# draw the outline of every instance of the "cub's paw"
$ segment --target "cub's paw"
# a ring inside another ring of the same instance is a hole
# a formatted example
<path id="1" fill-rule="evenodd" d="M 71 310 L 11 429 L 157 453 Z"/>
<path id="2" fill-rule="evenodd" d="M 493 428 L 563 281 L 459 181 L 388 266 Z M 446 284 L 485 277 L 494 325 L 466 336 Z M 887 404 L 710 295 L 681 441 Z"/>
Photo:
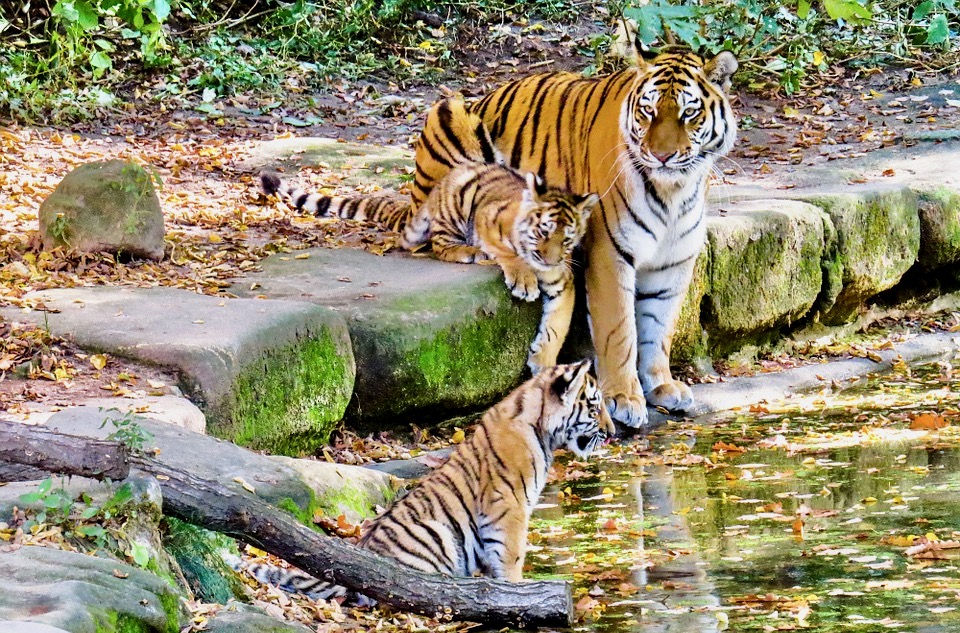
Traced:
<path id="1" fill-rule="evenodd" d="M 691 390 L 688 385 L 678 381 L 671 380 L 656 387 L 646 394 L 647 401 L 655 406 L 662 407 L 671 411 L 685 411 L 694 405 L 694 398 Z"/>
<path id="2" fill-rule="evenodd" d="M 438 258 L 442 261 L 456 263 L 471 264 L 477 262 L 483 261 L 486 257 L 482 250 L 477 247 L 471 246 L 456 246 L 440 249 L 435 249 Z"/>
<path id="3" fill-rule="evenodd" d="M 642 396 L 638 395 L 631 395 L 620 393 L 616 393 L 611 396 L 605 398 L 608 411 L 613 419 L 631 428 L 641 428 L 647 425 L 648 418 L 646 406 L 646 402 Z"/>
<path id="4" fill-rule="evenodd" d="M 504 270 L 506 284 L 514 296 L 522 300 L 530 302 L 534 301 L 540 297 L 540 291 L 536 275 L 531 271 L 526 270 L 514 271 L 510 271 Z"/>

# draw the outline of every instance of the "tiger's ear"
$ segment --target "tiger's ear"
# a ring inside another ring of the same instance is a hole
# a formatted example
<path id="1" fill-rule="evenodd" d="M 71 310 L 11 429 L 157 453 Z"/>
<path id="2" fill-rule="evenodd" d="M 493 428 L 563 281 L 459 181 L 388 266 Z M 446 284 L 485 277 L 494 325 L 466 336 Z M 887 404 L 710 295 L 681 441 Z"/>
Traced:
<path id="1" fill-rule="evenodd" d="M 551 389 L 564 405 L 571 405 L 582 390 L 586 378 L 592 366 L 591 360 L 585 360 L 578 363 L 562 366 L 564 370 L 555 377 L 551 385 Z"/>
<path id="2" fill-rule="evenodd" d="M 731 78 L 738 68 L 739 64 L 735 56 L 730 51 L 722 51 L 704 65 L 704 72 L 708 80 L 712 83 L 721 88 L 724 92 L 728 92 L 731 86 Z"/>
<path id="3" fill-rule="evenodd" d="M 618 55 L 626 59 L 631 59 L 636 67 L 642 70 L 656 57 L 656 53 L 645 46 L 639 36 L 639 31 L 635 20 L 621 16 L 615 35 L 618 41 L 616 47 Z"/>
<path id="4" fill-rule="evenodd" d="M 534 172 L 527 172 L 525 178 L 527 187 L 523 196 L 533 202 L 539 202 L 540 191 L 539 178 Z"/>
<path id="5" fill-rule="evenodd" d="M 600 198 L 597 194 L 591 193 L 583 198 L 579 206 L 579 212 L 583 220 L 586 221 L 590 216 L 592 212 L 599 202 Z"/>

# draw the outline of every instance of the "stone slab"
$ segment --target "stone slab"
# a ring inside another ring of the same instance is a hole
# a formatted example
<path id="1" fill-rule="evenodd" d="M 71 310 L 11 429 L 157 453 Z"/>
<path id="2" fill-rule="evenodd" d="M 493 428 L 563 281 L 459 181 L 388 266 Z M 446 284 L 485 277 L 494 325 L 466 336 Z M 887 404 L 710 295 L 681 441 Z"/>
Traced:
<path id="1" fill-rule="evenodd" d="M 155 575 L 119 561 L 43 547 L 33 546 L 0 553 L 0 575 L 3 579 L 3 589 L 0 593 L 0 620 L 31 622 L 60 628 L 71 633 L 123 633 L 130 630 L 145 630 L 174 633 L 189 625 L 190 615 L 179 594 L 165 581 Z"/>
<path id="2" fill-rule="evenodd" d="M 511 298 L 498 267 L 452 264 L 406 254 L 375 255 L 358 250 L 310 249 L 306 260 L 274 255 L 263 262 L 263 272 L 250 276 L 230 289 L 239 296 L 259 295 L 272 300 L 302 301 L 329 307 L 347 319 L 357 368 L 354 396 L 347 413 L 347 422 L 363 427 L 423 424 L 426 416 L 441 414 L 449 417 L 459 411 L 485 407 L 518 383 L 525 369 L 527 350 L 540 317 L 540 302 L 526 303 Z"/>
<path id="3" fill-rule="evenodd" d="M 47 290 L 34 294 L 51 312 L 26 312 L 7 308 L 0 313 L 7 318 L 29 321 L 49 328 L 54 335 L 71 337 L 82 347 L 177 369 L 181 378 L 181 388 L 204 409 L 210 433 L 252 447 L 296 454 L 325 444 L 335 423 L 342 418 L 353 389 L 355 365 L 346 322 L 332 310 L 304 302 L 217 298 L 169 288 L 134 288 L 94 287 Z"/>
<path id="4" fill-rule="evenodd" d="M 709 335 L 709 346 L 712 353 L 722 354 L 760 335 L 768 336 L 805 315 L 815 303 L 822 286 L 821 259 L 824 253 L 824 214 L 815 206 L 798 201 L 756 200 L 725 205 L 723 216 L 713 215 L 708 218 L 708 285 L 702 301 L 701 323 Z"/>

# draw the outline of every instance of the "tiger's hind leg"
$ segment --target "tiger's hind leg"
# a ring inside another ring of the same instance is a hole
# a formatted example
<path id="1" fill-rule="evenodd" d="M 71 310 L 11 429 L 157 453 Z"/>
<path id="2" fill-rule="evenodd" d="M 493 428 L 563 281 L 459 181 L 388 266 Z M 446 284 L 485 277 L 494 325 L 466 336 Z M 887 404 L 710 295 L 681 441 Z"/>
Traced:
<path id="1" fill-rule="evenodd" d="M 490 259 L 479 247 L 471 245 L 456 237 L 443 233 L 435 233 L 432 239 L 432 247 L 434 252 L 441 261 L 460 263 L 477 263 Z"/>
<path id="2" fill-rule="evenodd" d="M 528 524 L 527 513 L 523 508 L 516 506 L 507 510 L 495 525 L 484 524 L 490 519 L 481 516 L 480 535 L 484 543 L 484 551 L 489 577 L 516 582 L 522 581 L 522 572 L 525 556 Z"/>
<path id="3" fill-rule="evenodd" d="M 414 251 L 429 241 L 431 232 L 431 204 L 424 204 L 411 216 L 403 228 L 401 240 L 401 247 L 407 250 Z"/>

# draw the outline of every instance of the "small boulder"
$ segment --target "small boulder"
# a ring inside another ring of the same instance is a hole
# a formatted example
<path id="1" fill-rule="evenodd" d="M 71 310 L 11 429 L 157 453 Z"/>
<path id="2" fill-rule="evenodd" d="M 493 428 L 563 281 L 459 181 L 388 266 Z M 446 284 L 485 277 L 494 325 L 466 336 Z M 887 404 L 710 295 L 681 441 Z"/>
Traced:
<path id="1" fill-rule="evenodd" d="M 152 175 L 137 163 L 115 159 L 109 161 L 84 164 L 71 171 L 42 204 L 39 211 L 40 232 L 45 250 L 63 246 L 85 252 L 108 252 L 155 260 L 162 259 L 164 252 L 164 221 Z"/>

